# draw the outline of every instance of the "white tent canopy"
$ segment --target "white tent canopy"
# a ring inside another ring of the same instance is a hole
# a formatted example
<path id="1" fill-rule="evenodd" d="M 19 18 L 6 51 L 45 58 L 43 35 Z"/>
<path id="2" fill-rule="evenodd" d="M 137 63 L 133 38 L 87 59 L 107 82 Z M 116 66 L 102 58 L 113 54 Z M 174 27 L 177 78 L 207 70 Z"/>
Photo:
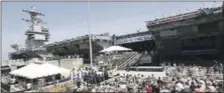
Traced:
<path id="1" fill-rule="evenodd" d="M 56 66 L 51 64 L 46 63 L 42 65 L 41 68 L 42 69 L 46 69 L 46 68 L 51 69 L 46 71 L 46 73 L 45 71 L 46 75 L 51 75 L 49 74 L 54 75 L 60 73 L 64 75 L 68 74 L 71 72 L 69 70 L 61 67 Z"/>
<path id="2" fill-rule="evenodd" d="M 100 51 L 101 52 L 108 52 L 121 51 L 128 51 L 132 50 L 132 49 L 119 46 L 111 46 L 107 48 Z"/>
<path id="3" fill-rule="evenodd" d="M 27 65 L 26 66 L 14 71 L 10 72 L 11 75 L 23 77 L 30 79 L 33 79 L 43 77 L 54 75 L 62 73 L 65 73 L 65 71 L 69 73 L 69 70 L 59 67 L 46 63 L 39 64 L 31 63 Z"/>
<path id="4" fill-rule="evenodd" d="M 39 65 L 37 64 L 31 63 L 27 65 L 26 66 L 21 68 L 17 70 L 15 70 L 9 73 L 12 75 L 19 76 L 23 77 L 32 78 L 32 76 L 40 74 L 38 73 L 40 72 L 35 69 L 38 69 Z"/>

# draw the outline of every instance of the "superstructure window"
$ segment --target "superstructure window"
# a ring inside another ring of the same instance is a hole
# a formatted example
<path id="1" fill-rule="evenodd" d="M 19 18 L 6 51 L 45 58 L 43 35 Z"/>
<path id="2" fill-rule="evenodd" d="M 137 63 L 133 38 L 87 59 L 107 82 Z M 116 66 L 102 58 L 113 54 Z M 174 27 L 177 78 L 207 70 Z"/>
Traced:
<path id="1" fill-rule="evenodd" d="M 161 42 L 160 47 L 163 48 L 164 46 L 163 42 L 162 44 Z"/>
<path id="2" fill-rule="evenodd" d="M 215 43 L 211 44 L 211 48 L 215 48 L 215 44 L 213 44 Z"/>
<path id="3" fill-rule="evenodd" d="M 196 39 L 192 39 L 192 42 L 196 42 Z"/>
<path id="4" fill-rule="evenodd" d="M 184 46 L 184 40 L 181 40 L 181 45 Z"/>
<path id="5" fill-rule="evenodd" d="M 213 36 L 209 38 L 213 41 L 217 40 L 216 39 L 216 38 L 217 37 Z"/>
<path id="6" fill-rule="evenodd" d="M 219 27 L 218 26 L 218 22 L 210 22 L 212 23 L 208 23 L 200 24 L 198 27 L 200 33 L 206 33 L 217 32 Z"/>
<path id="7" fill-rule="evenodd" d="M 199 40 L 202 40 L 200 41 L 204 40 L 204 37 L 200 37 Z"/>

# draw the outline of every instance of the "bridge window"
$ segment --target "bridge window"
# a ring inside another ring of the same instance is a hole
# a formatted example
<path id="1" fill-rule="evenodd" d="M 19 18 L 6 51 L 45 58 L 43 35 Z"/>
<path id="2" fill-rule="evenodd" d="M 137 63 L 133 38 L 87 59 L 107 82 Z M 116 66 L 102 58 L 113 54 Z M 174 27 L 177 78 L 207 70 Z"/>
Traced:
<path id="1" fill-rule="evenodd" d="M 162 44 L 161 42 L 160 47 L 163 48 L 164 46 L 163 42 Z"/>
<path id="2" fill-rule="evenodd" d="M 203 37 L 198 38 L 202 41 L 206 38 Z"/>
<path id="3" fill-rule="evenodd" d="M 184 46 L 184 40 L 181 40 L 181 45 Z"/>
<path id="4" fill-rule="evenodd" d="M 215 43 L 211 44 L 211 48 L 215 48 L 215 44 L 213 44 Z"/>
<path id="5" fill-rule="evenodd" d="M 192 39 L 192 42 L 196 42 L 196 39 Z"/>

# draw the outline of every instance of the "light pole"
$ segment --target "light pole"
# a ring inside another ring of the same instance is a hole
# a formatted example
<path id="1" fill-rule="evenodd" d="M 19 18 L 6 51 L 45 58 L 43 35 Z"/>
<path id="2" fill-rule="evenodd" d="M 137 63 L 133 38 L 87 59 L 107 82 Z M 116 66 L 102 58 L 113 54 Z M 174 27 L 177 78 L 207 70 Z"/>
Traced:
<path id="1" fill-rule="evenodd" d="M 87 22 L 89 35 L 89 47 L 90 57 L 88 58 L 90 58 L 91 70 L 93 66 L 92 57 L 92 37 L 90 29 L 90 20 L 89 22 L 90 16 L 90 1 L 88 1 L 88 15 L 87 19 L 88 17 Z"/>

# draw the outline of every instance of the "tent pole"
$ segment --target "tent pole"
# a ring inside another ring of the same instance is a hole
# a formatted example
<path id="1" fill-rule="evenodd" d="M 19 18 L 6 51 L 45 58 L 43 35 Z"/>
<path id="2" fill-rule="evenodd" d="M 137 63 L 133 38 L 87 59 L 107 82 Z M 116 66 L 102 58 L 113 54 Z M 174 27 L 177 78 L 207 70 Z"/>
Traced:
<path id="1" fill-rule="evenodd" d="M 31 86 L 31 90 L 35 89 L 32 87 L 34 87 L 33 83 L 33 79 L 31 79 L 31 83 L 32 85 Z"/>
<path id="2" fill-rule="evenodd" d="M 116 63 L 116 71 L 118 69 L 117 66 L 117 60 Z"/>

